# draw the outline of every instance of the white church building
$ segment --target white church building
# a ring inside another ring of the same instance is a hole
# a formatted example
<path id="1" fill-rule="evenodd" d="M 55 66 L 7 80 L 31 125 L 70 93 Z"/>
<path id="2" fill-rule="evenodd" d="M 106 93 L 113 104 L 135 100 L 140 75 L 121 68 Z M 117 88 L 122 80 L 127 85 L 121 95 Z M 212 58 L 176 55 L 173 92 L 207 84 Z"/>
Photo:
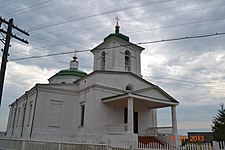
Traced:
<path id="1" fill-rule="evenodd" d="M 93 72 L 88 74 L 78 69 L 78 62 L 76 56 L 74 56 L 69 69 L 61 70 L 53 76 L 49 78 L 49 84 L 37 84 L 32 88 L 17 99 L 10 105 L 10 109 L 6 133 L 6 137 L 11 138 L 57 141 L 80 142 L 89 142 L 93 141 L 100 142 L 106 142 L 109 138 L 112 142 L 121 141 L 137 143 L 140 138 L 155 135 L 154 133 L 162 128 L 157 126 L 157 109 L 168 107 L 171 111 L 171 134 L 176 135 L 177 131 L 176 106 L 180 103 L 159 87 L 142 78 L 141 71 L 141 59 L 140 55 L 144 48 L 130 42 L 128 36 L 119 33 L 119 26 L 117 21 L 115 33 L 113 33 L 104 38 L 103 42 L 91 50 L 94 56 Z"/>

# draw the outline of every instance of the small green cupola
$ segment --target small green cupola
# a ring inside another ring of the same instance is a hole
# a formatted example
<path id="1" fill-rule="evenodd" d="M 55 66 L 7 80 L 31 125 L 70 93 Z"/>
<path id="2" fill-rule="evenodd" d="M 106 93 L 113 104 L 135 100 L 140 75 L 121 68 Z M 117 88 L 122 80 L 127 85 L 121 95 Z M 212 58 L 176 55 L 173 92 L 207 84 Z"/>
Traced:
<path id="1" fill-rule="evenodd" d="M 105 41 L 110 38 L 110 37 L 115 36 L 128 42 L 129 42 L 129 37 L 125 35 L 120 33 L 119 31 L 120 27 L 118 22 L 119 20 L 118 14 L 115 19 L 116 19 L 115 33 L 109 34 L 105 39 L 104 37 L 104 41 Z"/>
<path id="2" fill-rule="evenodd" d="M 49 83 L 72 83 L 78 79 L 86 76 L 87 74 L 86 72 L 79 70 L 78 71 L 79 62 L 77 60 L 76 51 L 73 57 L 73 60 L 70 61 L 70 67 L 69 69 L 65 69 L 61 70 L 53 76 L 47 80 L 49 80 Z"/>

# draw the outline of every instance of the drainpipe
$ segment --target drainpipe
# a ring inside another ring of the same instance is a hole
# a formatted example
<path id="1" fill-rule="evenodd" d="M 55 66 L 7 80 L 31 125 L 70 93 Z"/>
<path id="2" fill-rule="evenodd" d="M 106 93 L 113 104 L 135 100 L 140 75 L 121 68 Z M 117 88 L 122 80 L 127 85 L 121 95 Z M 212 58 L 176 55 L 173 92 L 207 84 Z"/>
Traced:
<path id="1" fill-rule="evenodd" d="M 26 102 L 24 103 L 23 114 L 22 123 L 22 127 L 20 137 L 22 137 L 24 128 L 24 124 L 26 111 L 28 100 L 27 91 L 25 94 L 26 98 Z"/>
<path id="2" fill-rule="evenodd" d="M 36 96 L 35 101 L 33 114 L 31 126 L 30 134 L 30 138 L 31 138 L 33 130 L 34 119 L 36 110 L 36 106 L 38 95 L 38 86 L 37 84 L 35 88 L 36 90 Z"/>

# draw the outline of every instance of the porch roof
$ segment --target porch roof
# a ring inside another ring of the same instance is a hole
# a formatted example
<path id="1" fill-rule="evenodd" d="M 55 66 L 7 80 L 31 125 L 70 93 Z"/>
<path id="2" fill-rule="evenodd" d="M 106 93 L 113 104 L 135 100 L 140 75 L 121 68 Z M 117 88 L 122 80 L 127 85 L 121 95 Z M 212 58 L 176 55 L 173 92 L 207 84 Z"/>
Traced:
<path id="1" fill-rule="evenodd" d="M 134 103 L 138 102 L 143 104 L 150 108 L 160 108 L 164 107 L 175 106 L 179 104 L 179 102 L 173 99 L 173 100 L 162 99 L 154 97 L 151 97 L 134 93 L 132 93 L 128 92 L 130 93 L 121 94 L 104 98 L 102 98 L 102 102 L 105 103 L 122 102 L 128 101 L 126 100 L 129 98 L 133 98 L 134 102 Z"/>

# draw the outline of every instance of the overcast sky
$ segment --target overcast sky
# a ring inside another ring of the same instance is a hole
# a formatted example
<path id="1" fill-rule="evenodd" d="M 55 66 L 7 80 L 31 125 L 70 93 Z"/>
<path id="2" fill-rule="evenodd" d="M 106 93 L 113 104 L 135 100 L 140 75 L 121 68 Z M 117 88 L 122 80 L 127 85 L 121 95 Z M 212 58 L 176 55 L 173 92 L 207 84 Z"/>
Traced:
<path id="1" fill-rule="evenodd" d="M 130 41 L 134 43 L 147 42 L 158 40 L 221 33 L 225 32 L 225 4 L 224 0 L 116 0 L 46 0 L 0 0 L 0 15 L 7 20 L 14 18 L 14 24 L 20 28 L 29 32 L 30 36 L 28 37 L 18 32 L 14 28 L 13 33 L 20 37 L 29 40 L 29 45 L 25 44 L 15 39 L 11 40 L 9 60 L 7 67 L 2 104 L 0 108 L 0 131 L 5 131 L 6 127 L 9 110 L 9 104 L 19 97 L 26 91 L 33 87 L 37 83 L 48 83 L 47 79 L 62 69 L 68 68 L 73 54 L 61 55 L 42 58 L 21 60 L 20 58 L 65 52 L 80 51 L 84 51 L 77 54 L 80 65 L 79 69 L 91 73 L 93 65 L 93 56 L 90 52 L 85 50 L 90 50 L 102 42 L 107 35 L 114 32 L 115 20 L 116 15 L 119 15 L 120 32 L 130 37 Z M 141 55 L 142 73 L 143 77 L 150 82 L 159 86 L 180 102 L 180 104 L 177 108 L 178 127 L 181 134 L 187 131 L 211 131 L 211 121 L 219 108 L 219 104 L 225 99 L 225 35 L 194 39 L 180 40 L 176 41 L 139 45 L 145 48 Z M 160 126 L 166 126 L 171 124 L 170 108 L 158 110 L 159 117 L 158 122 Z M 6 26 L 2 25 L 2 29 L 6 30 Z M 0 39 L 4 38 L 0 33 Z M 2 42 L 0 45 L 3 48 Z"/>

